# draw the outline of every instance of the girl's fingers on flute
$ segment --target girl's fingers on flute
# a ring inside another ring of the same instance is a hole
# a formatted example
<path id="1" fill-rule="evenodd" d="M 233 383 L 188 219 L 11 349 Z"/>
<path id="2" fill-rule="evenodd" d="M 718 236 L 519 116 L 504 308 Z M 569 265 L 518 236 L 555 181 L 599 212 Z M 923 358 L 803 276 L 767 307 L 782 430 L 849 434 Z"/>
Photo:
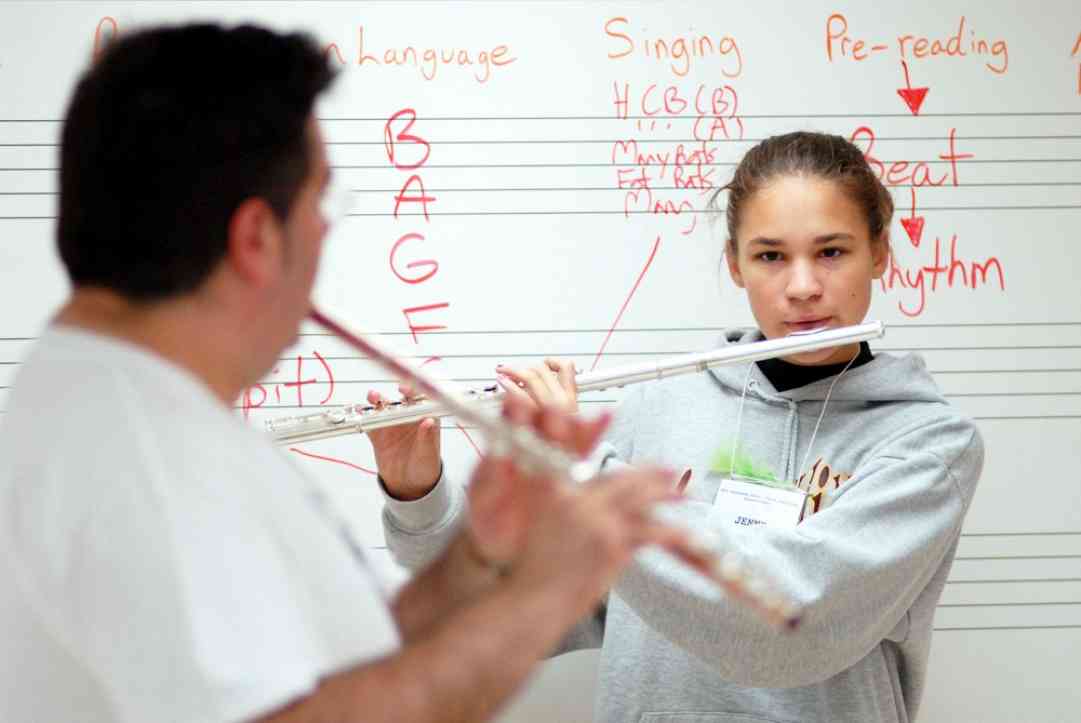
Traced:
<path id="1" fill-rule="evenodd" d="M 377 408 L 381 408 L 385 402 L 385 400 L 381 394 L 375 390 L 369 390 L 366 397 L 369 404 Z"/>
<path id="2" fill-rule="evenodd" d="M 542 403 L 548 399 L 548 388 L 533 369 L 529 368 L 520 369 L 499 365 L 497 371 L 516 385 L 538 403 Z"/>
<path id="3" fill-rule="evenodd" d="M 506 376 L 521 389 L 525 391 L 537 404 L 557 406 L 568 411 L 575 411 L 573 402 L 561 386 L 556 374 L 546 366 L 531 367 L 523 369 L 515 369 L 501 365 L 497 367 L 497 372 Z"/>
<path id="4" fill-rule="evenodd" d="M 576 402 L 577 396 L 577 382 L 576 378 L 577 370 L 573 361 L 567 359 L 551 358 L 547 358 L 545 361 L 546 366 L 555 373 L 560 386 L 568 398 Z"/>

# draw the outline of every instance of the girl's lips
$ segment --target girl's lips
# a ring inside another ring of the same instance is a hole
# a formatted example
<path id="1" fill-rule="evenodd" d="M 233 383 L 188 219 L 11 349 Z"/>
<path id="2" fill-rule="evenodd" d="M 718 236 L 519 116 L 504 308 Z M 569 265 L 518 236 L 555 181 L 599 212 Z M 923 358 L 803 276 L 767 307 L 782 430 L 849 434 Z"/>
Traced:
<path id="1" fill-rule="evenodd" d="M 786 327 L 790 332 L 799 331 L 806 331 L 814 329 L 821 329 L 827 327 L 830 321 L 830 317 L 819 318 L 802 321 L 784 322 Z"/>

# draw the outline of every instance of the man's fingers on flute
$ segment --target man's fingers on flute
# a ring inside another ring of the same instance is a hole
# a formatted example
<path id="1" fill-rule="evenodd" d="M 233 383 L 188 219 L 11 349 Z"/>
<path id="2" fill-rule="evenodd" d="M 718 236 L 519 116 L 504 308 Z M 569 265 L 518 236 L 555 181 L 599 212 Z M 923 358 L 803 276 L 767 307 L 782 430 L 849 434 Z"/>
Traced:
<path id="1" fill-rule="evenodd" d="M 535 403 L 527 392 L 520 387 L 512 377 L 501 374 L 497 378 L 497 382 L 504 391 L 506 399 L 513 399 L 517 405 L 525 405 L 525 409 L 535 406 Z M 524 423 L 528 420 L 520 419 L 515 423 Z"/>
<path id="2" fill-rule="evenodd" d="M 624 471 L 600 479 L 598 483 L 600 496 L 604 504 L 609 505 L 629 515 L 645 515 L 652 506 L 662 501 L 668 501 L 679 499 L 673 489 L 674 476 L 670 471 L 657 468 L 644 468 Z"/>
<path id="3" fill-rule="evenodd" d="M 658 504 L 676 502 L 682 498 L 672 488 L 671 478 L 666 479 L 652 479 L 645 483 L 640 482 L 621 498 L 612 503 L 620 506 L 628 514 L 652 520 L 655 508 Z"/>
<path id="4" fill-rule="evenodd" d="M 514 425 L 525 425 L 530 423 L 536 406 L 524 392 L 505 383 L 502 378 L 498 380 L 507 392 L 503 402 L 502 415 Z"/>
<path id="5" fill-rule="evenodd" d="M 692 474 L 691 468 L 687 468 L 681 476 L 676 485 L 676 492 L 681 495 L 684 494 L 686 488 L 691 478 Z"/>
<path id="6" fill-rule="evenodd" d="M 565 414 L 561 413 L 558 409 L 547 405 L 540 405 L 536 411 L 533 423 L 535 428 L 549 441 L 561 446 L 570 442 L 573 434 L 572 420 Z"/>
<path id="7" fill-rule="evenodd" d="M 637 546 L 657 545 L 697 570 L 705 571 L 709 569 L 711 559 L 707 552 L 695 545 L 687 531 L 668 523 L 653 519 L 647 519 L 642 521 L 635 533 Z"/>
<path id="8" fill-rule="evenodd" d="M 560 408 L 545 405 L 538 408 L 533 424 L 545 438 L 579 457 L 586 457 L 596 445 L 611 420 L 610 413 L 604 413 L 595 419 L 587 420 L 571 414 Z"/>
<path id="9" fill-rule="evenodd" d="M 579 420 L 575 437 L 570 446 L 577 455 L 585 457 L 594 449 L 612 420 L 611 412 L 605 411 L 592 420 Z"/>
<path id="10" fill-rule="evenodd" d="M 418 395 L 414 386 L 408 382 L 401 382 L 398 386 L 398 390 L 404 400 L 412 400 L 417 398 L 421 395 Z"/>

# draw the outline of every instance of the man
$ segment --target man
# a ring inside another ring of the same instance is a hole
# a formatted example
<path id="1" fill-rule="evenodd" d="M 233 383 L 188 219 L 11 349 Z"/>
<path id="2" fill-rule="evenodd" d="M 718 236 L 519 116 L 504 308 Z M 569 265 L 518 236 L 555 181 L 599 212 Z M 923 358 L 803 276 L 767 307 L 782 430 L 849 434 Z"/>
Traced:
<path id="1" fill-rule="evenodd" d="M 455 721 L 488 719 L 575 621 L 593 607 L 638 546 L 655 543 L 690 553 L 681 535 L 650 520 L 649 507 L 670 496 L 668 475 L 649 471 L 610 477 L 576 491 L 553 479 L 525 478 L 506 460 L 485 460 L 473 476 L 474 520 L 438 560 L 389 599 L 361 551 L 304 479 L 264 437 L 242 424 L 230 408 L 243 390 L 263 376 L 294 338 L 305 315 L 327 225 L 319 209 L 330 172 L 312 103 L 333 79 L 322 55 L 310 39 L 253 28 L 202 25 L 144 31 L 121 39 L 81 78 L 67 113 L 62 136 L 58 246 L 74 290 L 21 368 L 0 438 L 0 639 L 0 721 Z M 589 450 L 604 426 L 511 404 L 506 414 L 580 454 Z"/>

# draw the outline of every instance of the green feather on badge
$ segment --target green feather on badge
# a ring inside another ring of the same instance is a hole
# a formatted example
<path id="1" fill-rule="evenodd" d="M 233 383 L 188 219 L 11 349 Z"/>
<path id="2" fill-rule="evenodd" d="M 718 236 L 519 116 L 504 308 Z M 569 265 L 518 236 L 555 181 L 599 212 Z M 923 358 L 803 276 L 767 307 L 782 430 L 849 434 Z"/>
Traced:
<path id="1" fill-rule="evenodd" d="M 723 447 L 715 454 L 711 468 L 712 472 L 755 481 L 771 487 L 789 489 L 793 487 L 792 483 L 780 480 L 768 467 L 758 465 L 748 456 L 738 452 L 734 454 L 731 448 Z"/>

